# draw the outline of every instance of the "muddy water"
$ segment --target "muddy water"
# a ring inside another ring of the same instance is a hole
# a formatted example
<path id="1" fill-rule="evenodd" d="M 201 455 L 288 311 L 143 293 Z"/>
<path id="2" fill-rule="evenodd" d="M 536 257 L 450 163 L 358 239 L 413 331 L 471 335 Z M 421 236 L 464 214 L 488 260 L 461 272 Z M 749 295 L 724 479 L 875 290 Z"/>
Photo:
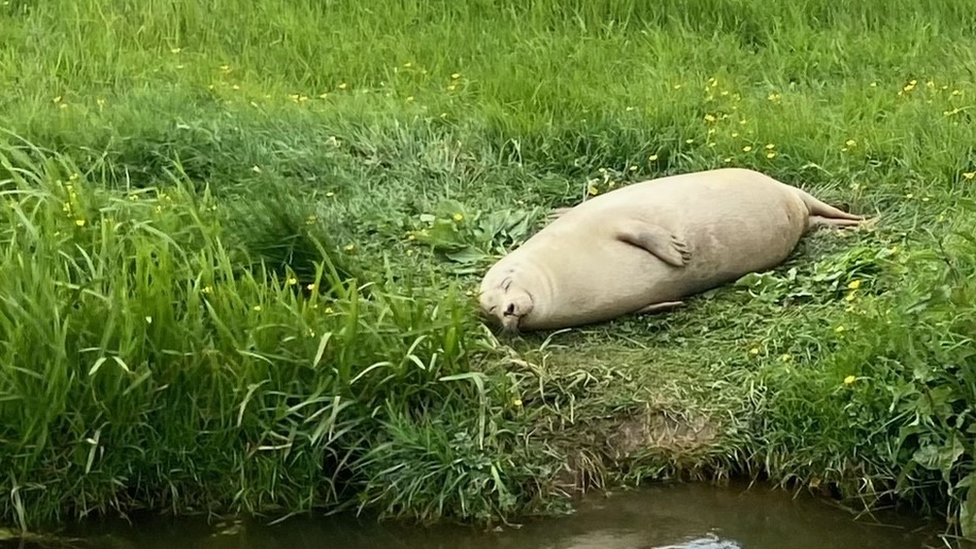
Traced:
<path id="1" fill-rule="evenodd" d="M 103 523 L 64 533 L 86 539 L 79 547 L 115 549 L 340 549 L 666 549 L 916 549 L 924 547 L 947 547 L 937 536 L 940 525 L 882 513 L 872 518 L 855 519 L 852 514 L 820 501 L 762 487 L 738 485 L 726 488 L 689 484 L 678 484 L 618 493 L 610 497 L 592 496 L 579 503 L 576 514 L 561 518 L 532 521 L 519 527 L 489 532 L 454 526 L 425 528 L 376 523 L 349 517 L 297 518 L 272 527 L 255 522 L 209 524 L 203 519 L 158 520 L 130 525 Z M 30 543 L 20 547 L 41 547 Z"/>

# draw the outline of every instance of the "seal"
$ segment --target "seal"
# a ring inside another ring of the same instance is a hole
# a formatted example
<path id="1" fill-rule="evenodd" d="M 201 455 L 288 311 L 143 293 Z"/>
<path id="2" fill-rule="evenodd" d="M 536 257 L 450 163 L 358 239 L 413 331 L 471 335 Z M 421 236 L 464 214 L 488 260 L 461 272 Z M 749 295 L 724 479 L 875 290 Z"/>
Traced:
<path id="1" fill-rule="evenodd" d="M 748 168 L 724 168 L 662 177 L 629 185 L 590 199 L 574 207 L 555 210 L 550 223 L 488 269 L 481 282 L 478 301 L 482 316 L 507 332 L 560 329 L 605 321 L 623 315 L 663 311 L 682 305 L 683 299 L 755 272 L 769 269 L 785 261 L 806 232 L 818 228 L 855 226 L 868 220 L 824 203 L 806 192 Z"/>

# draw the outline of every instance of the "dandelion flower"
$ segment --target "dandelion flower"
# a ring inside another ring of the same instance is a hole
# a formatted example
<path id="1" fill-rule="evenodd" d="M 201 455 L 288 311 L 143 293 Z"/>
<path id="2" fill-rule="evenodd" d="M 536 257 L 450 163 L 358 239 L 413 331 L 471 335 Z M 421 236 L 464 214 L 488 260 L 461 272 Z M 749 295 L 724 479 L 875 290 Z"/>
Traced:
<path id="1" fill-rule="evenodd" d="M 686 139 L 685 142 L 687 144 L 692 144 L 694 141 L 694 139 L 688 138 L 690 139 Z"/>
<path id="2" fill-rule="evenodd" d="M 80 219 L 76 219 L 75 222 L 76 226 L 81 227 L 82 227 L 86 224 L 86 220 L 84 219 L 78 218 Z"/>
<path id="3" fill-rule="evenodd" d="M 780 356 L 780 360 L 783 362 L 788 362 L 792 360 L 794 358 L 789 354 L 784 354 Z"/>
<path id="4" fill-rule="evenodd" d="M 860 280 L 854 280 L 849 283 L 847 287 L 852 290 L 855 290 L 860 288 L 862 283 Z"/>
<path id="5" fill-rule="evenodd" d="M 316 288 L 316 284 L 312 283 L 311 283 L 306 286 L 306 289 L 310 291 L 314 291 Z"/>
<path id="6" fill-rule="evenodd" d="M 412 62 L 407 62 L 403 64 L 404 69 L 405 68 L 409 68 L 412 67 Z"/>
<path id="7" fill-rule="evenodd" d="M 347 83 L 343 82 L 338 85 L 338 89 L 343 90 L 345 90 L 347 87 Z"/>
<path id="8" fill-rule="evenodd" d="M 414 97 L 412 96 L 408 96 L 406 99 L 407 102 L 412 102 L 414 101 Z"/>
<path id="9" fill-rule="evenodd" d="M 631 165 L 629 169 L 629 171 L 633 172 L 638 170 L 638 166 L 634 165 Z"/>
<path id="10" fill-rule="evenodd" d="M 461 74 L 457 73 L 453 73 L 451 76 L 451 78 L 455 80 L 460 78 L 461 76 Z"/>
<path id="11" fill-rule="evenodd" d="M 841 333 L 845 331 L 846 329 L 843 325 L 839 325 L 833 330 L 837 333 Z"/>
<path id="12" fill-rule="evenodd" d="M 344 249 L 347 252 L 352 252 L 355 248 L 355 244 L 350 243 L 345 246 Z"/>
<path id="13" fill-rule="evenodd" d="M 731 135 L 732 138 L 737 138 L 739 135 L 739 133 L 737 132 L 732 132 Z"/>
<path id="14" fill-rule="evenodd" d="M 254 305 L 252 308 L 252 310 L 256 311 L 260 311 L 262 310 L 262 306 L 260 305 Z"/>
<path id="15" fill-rule="evenodd" d="M 760 349 L 756 347 L 750 349 L 750 354 L 754 355 L 758 355 L 760 353 Z"/>
<path id="16" fill-rule="evenodd" d="M 730 163 L 732 162 L 732 158 L 730 157 L 726 157 L 722 160 L 726 163 Z"/>
<path id="17" fill-rule="evenodd" d="M 714 122 L 716 121 L 716 117 L 714 115 L 710 114 L 705 114 L 704 116 L 704 120 L 709 123 Z"/>
<path id="18" fill-rule="evenodd" d="M 845 385 L 849 385 L 853 384 L 856 380 L 856 377 L 852 375 L 849 375 L 844 378 L 844 383 Z"/>
<path id="19" fill-rule="evenodd" d="M 868 85 L 870 85 L 870 87 L 877 87 L 878 83 L 876 82 L 872 82 Z"/>
<path id="20" fill-rule="evenodd" d="M 306 219 L 306 225 L 310 225 L 314 224 L 317 220 L 316 216 L 312 215 L 309 215 Z"/>
<path id="21" fill-rule="evenodd" d="M 459 213 L 455 213 L 453 216 L 453 220 L 456 222 L 461 222 L 464 218 L 463 214 Z"/>
<path id="22" fill-rule="evenodd" d="M 962 95 L 962 91 L 958 90 L 953 90 L 951 93 L 951 95 L 956 96 Z"/>
<path id="23" fill-rule="evenodd" d="M 213 290 L 212 286 L 208 286 L 210 285 L 206 286 L 202 289 L 202 293 L 206 294 L 210 294 L 214 291 Z"/>
<path id="24" fill-rule="evenodd" d="M 178 47 L 173 47 L 175 48 L 171 48 L 170 50 L 172 54 L 179 54 L 182 50 L 182 48 Z"/>
<path id="25" fill-rule="evenodd" d="M 971 180 L 975 178 L 976 178 L 976 172 L 964 172 L 962 175 L 964 179 Z"/>
<path id="26" fill-rule="evenodd" d="M 298 283 L 298 282 L 297 278 L 293 277 L 289 277 L 287 280 L 287 284 L 290 285 L 294 285 Z"/>
<path id="27" fill-rule="evenodd" d="M 742 150 L 747 153 L 751 151 L 752 149 L 752 147 L 748 145 L 746 146 L 744 146 Z"/>
<path id="28" fill-rule="evenodd" d="M 334 312 L 332 308 L 330 307 L 326 307 L 325 311 L 327 314 L 331 314 Z"/>
<path id="29" fill-rule="evenodd" d="M 845 142 L 845 144 L 849 147 L 855 147 L 857 144 L 855 140 L 851 139 L 850 139 Z"/>
<path id="30" fill-rule="evenodd" d="M 55 103 L 60 103 L 62 100 L 62 96 L 59 95 L 59 96 L 54 97 L 52 101 Z"/>
<path id="31" fill-rule="evenodd" d="M 456 85 L 452 84 L 447 87 L 448 91 L 455 91 L 456 89 Z"/>
<path id="32" fill-rule="evenodd" d="M 330 198 L 335 196 L 335 193 L 331 191 L 325 193 L 325 196 Z"/>
<path id="33" fill-rule="evenodd" d="M 769 159 L 771 159 L 775 157 L 777 153 L 773 151 L 770 151 L 766 153 L 766 157 Z"/>
<path id="34" fill-rule="evenodd" d="M 657 161 L 659 157 L 658 154 L 653 154 L 648 157 L 648 161 L 651 162 Z"/>
<path id="35" fill-rule="evenodd" d="M 682 88 L 682 84 L 678 83 L 673 85 L 673 89 L 677 90 L 681 88 Z"/>
<path id="36" fill-rule="evenodd" d="M 512 402 L 515 407 L 522 407 L 523 405 L 523 403 L 521 399 L 519 398 L 514 398 Z"/>
<path id="37" fill-rule="evenodd" d="M 262 171 L 260 167 L 256 165 L 252 166 L 251 170 L 256 173 L 262 173 Z"/>
<path id="38" fill-rule="evenodd" d="M 593 186 L 592 184 L 588 186 L 588 193 L 589 195 L 594 196 L 598 194 L 599 192 L 598 188 L 594 185 Z"/>

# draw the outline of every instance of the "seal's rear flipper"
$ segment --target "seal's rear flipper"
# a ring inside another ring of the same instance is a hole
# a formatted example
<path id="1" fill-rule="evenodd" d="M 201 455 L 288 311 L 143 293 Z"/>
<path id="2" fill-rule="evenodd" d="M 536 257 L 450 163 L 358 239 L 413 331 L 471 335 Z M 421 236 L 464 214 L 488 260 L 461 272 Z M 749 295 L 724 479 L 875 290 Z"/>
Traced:
<path id="1" fill-rule="evenodd" d="M 828 228 L 849 227 L 864 224 L 866 220 L 856 220 L 840 218 L 833 218 L 816 215 L 811 215 L 808 219 L 807 229 Z"/>
<path id="2" fill-rule="evenodd" d="M 642 308 L 636 311 L 635 314 L 643 314 L 668 310 L 684 305 L 684 301 L 671 301 L 667 302 L 662 302 L 649 305 Z"/>
<path id="3" fill-rule="evenodd" d="M 644 249 L 665 262 L 675 267 L 684 267 L 689 263 L 692 257 L 691 253 L 683 239 L 679 236 L 656 225 L 636 221 L 632 221 L 620 229 L 618 238 L 622 241 Z"/>

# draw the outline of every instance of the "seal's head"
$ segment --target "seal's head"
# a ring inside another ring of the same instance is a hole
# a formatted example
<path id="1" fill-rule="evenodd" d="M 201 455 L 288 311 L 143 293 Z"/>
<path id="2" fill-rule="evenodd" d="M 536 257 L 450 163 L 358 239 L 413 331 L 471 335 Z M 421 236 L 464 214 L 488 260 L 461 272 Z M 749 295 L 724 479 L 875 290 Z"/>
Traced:
<path id="1" fill-rule="evenodd" d="M 479 298 L 480 310 L 484 316 L 501 326 L 504 331 L 511 333 L 517 332 L 522 319 L 532 311 L 533 307 L 532 296 L 513 282 L 512 277 L 505 277 L 500 284 L 494 285 L 487 284 L 483 286 Z"/>

